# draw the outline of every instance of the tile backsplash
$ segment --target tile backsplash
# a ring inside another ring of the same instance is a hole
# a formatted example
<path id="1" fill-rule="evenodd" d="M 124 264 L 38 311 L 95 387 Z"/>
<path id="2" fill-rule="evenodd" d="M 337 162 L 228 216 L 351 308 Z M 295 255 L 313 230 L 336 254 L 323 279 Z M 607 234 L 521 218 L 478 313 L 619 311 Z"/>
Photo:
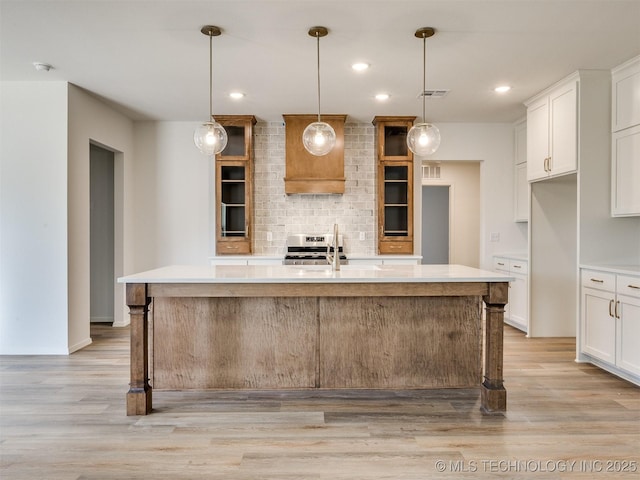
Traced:
<path id="1" fill-rule="evenodd" d="M 254 255 L 284 255 L 286 235 L 297 233 L 332 233 L 334 223 L 338 223 L 340 232 L 344 238 L 345 251 L 349 254 L 375 255 L 376 250 L 376 184 L 375 131 L 372 124 L 358 123 L 346 123 L 345 128 L 344 148 L 345 172 L 345 193 L 341 195 L 323 194 L 308 194 L 288 195 L 284 194 L 285 159 L 285 127 L 283 122 L 258 122 L 254 129 Z M 270 231 L 271 241 L 266 240 Z M 362 232 L 366 238 L 360 241 Z"/>

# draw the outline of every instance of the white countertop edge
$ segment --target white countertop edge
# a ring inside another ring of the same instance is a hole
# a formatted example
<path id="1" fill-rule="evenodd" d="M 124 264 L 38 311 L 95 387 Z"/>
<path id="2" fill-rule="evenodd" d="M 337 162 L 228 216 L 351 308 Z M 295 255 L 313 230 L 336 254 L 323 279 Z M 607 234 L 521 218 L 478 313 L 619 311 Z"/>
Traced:
<path id="1" fill-rule="evenodd" d="M 640 275 L 640 265 L 634 265 L 606 264 L 581 264 L 579 268 L 584 269 L 603 271 L 619 274 L 623 274 Z"/>
<path id="2" fill-rule="evenodd" d="M 333 272 L 329 267 L 284 265 L 248 265 L 232 266 L 228 265 L 206 266 L 182 266 L 178 265 L 160 268 L 118 278 L 118 283 L 201 283 L 224 284 L 247 283 L 399 283 L 473 282 L 514 282 L 514 277 L 495 272 L 459 265 L 384 265 L 342 266 L 341 270 Z"/>
<path id="3" fill-rule="evenodd" d="M 285 253 L 280 255 L 272 254 L 265 254 L 227 255 L 217 255 L 208 257 L 208 261 L 217 260 L 284 260 Z M 347 252 L 345 254 L 348 260 L 352 259 L 357 260 L 374 260 L 378 259 L 387 260 L 392 259 L 409 260 L 421 260 L 423 255 L 394 254 L 384 255 L 371 255 L 354 253 L 352 254 Z"/>
<path id="4" fill-rule="evenodd" d="M 527 253 L 496 253 L 492 255 L 495 257 L 505 258 L 509 259 L 523 261 L 528 261 L 528 257 Z"/>

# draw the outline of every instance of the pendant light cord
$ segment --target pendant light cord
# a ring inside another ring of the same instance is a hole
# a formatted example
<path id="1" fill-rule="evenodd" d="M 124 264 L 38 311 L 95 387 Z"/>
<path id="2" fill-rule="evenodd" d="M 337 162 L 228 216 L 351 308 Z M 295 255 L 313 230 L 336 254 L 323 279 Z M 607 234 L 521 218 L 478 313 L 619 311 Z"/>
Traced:
<path id="1" fill-rule="evenodd" d="M 212 91 L 213 93 L 212 80 L 213 77 L 212 72 L 212 44 L 213 36 L 211 33 L 209 36 L 210 41 L 209 44 L 209 64 L 210 62 L 209 69 L 209 87 L 210 105 L 209 118 L 212 123 L 213 121 L 213 96 Z"/>
<path id="2" fill-rule="evenodd" d="M 426 123 L 425 107 L 426 97 L 426 35 L 423 34 L 423 78 L 422 101 L 422 123 Z"/>
<path id="3" fill-rule="evenodd" d="M 321 113 L 320 102 L 320 46 L 319 48 L 320 40 L 320 36 L 319 32 L 316 32 L 317 46 L 317 86 L 318 108 L 318 122 L 322 121 L 321 120 L 320 111 Z"/>

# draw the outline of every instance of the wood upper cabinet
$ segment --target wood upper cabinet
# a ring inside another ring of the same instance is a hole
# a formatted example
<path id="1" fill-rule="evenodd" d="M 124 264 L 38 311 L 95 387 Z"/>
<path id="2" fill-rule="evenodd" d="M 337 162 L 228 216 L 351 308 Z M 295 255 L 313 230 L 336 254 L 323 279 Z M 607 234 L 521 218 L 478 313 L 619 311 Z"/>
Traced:
<path id="1" fill-rule="evenodd" d="M 378 254 L 413 254 L 413 154 L 408 148 L 406 141 L 407 134 L 416 118 L 412 116 L 376 116 L 373 120 L 376 130 L 377 159 L 378 249 Z"/>
<path id="2" fill-rule="evenodd" d="M 215 162 L 216 166 L 216 254 L 249 254 L 252 250 L 253 196 L 253 126 L 256 122 L 255 116 L 246 115 L 219 115 L 214 118 L 225 128 L 228 136 L 228 143 L 224 150 L 216 156 Z"/>
<path id="3" fill-rule="evenodd" d="M 332 126 L 336 134 L 336 143 L 334 147 L 328 154 L 321 156 L 312 155 L 305 149 L 302 140 L 302 136 L 305 129 L 309 124 L 317 121 L 317 115 L 303 114 L 287 114 L 283 115 L 285 122 L 285 143 L 286 157 L 285 194 L 298 194 L 302 193 L 317 194 L 343 194 L 345 190 L 344 155 L 344 126 L 346 119 L 346 115 L 322 115 L 320 120 Z"/>

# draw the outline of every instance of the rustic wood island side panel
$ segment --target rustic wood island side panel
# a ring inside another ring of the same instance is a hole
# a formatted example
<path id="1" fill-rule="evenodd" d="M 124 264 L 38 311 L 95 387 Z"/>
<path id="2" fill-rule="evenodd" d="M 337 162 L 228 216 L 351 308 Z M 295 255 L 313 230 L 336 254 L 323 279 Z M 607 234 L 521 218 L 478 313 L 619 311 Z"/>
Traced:
<path id="1" fill-rule="evenodd" d="M 326 388 L 391 388 L 395 389 L 473 387 L 481 383 L 481 303 L 479 297 L 382 297 L 378 298 L 320 298 L 320 385 Z"/>
<path id="2" fill-rule="evenodd" d="M 154 299 L 153 389 L 234 389 L 238 388 L 261 389 L 311 388 L 316 386 L 317 298 L 166 298 L 161 297 Z"/>

